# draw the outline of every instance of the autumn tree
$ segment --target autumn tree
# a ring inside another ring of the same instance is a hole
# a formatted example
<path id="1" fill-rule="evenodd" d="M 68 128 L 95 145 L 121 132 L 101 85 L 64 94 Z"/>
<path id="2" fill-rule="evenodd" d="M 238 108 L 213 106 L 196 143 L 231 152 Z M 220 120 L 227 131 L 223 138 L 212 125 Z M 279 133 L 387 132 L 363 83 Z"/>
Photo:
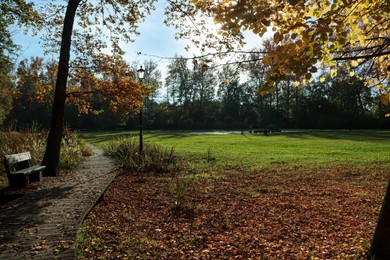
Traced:
<path id="1" fill-rule="evenodd" d="M 43 13 L 47 16 L 44 20 L 50 31 L 45 37 L 47 48 L 52 51 L 59 51 L 58 71 L 56 80 L 53 103 L 52 116 L 46 150 L 42 163 L 47 166 L 44 175 L 57 175 L 61 143 L 64 125 L 64 113 L 66 102 L 76 102 L 82 112 L 95 112 L 90 105 L 90 98 L 95 95 L 111 96 L 110 105 L 114 110 L 120 106 L 130 109 L 140 108 L 142 99 L 148 91 L 142 85 L 135 80 L 135 74 L 122 58 L 124 53 L 120 46 L 121 40 L 130 41 L 132 35 L 137 33 L 137 23 L 143 20 L 153 7 L 153 1 L 111 1 L 101 0 L 97 1 L 75 0 L 70 0 L 65 4 L 57 4 L 53 1 L 46 5 Z M 68 85 L 68 79 L 73 78 L 72 86 Z"/>
<path id="2" fill-rule="evenodd" d="M 337 73 L 339 66 L 345 66 L 352 75 L 356 75 L 366 80 L 368 86 L 384 90 L 381 101 L 388 103 L 390 97 L 388 93 L 389 61 L 389 5 L 387 0 L 340 0 L 336 1 L 322 0 L 318 1 L 288 0 L 280 1 L 274 0 L 257 2 L 249 1 L 213 1 L 203 0 L 189 1 L 171 0 L 171 6 L 175 6 L 185 11 L 185 15 L 171 15 L 169 22 L 179 29 L 178 37 L 189 37 L 204 50 L 216 47 L 218 51 L 216 57 L 220 57 L 223 53 L 236 53 L 241 50 L 244 42 L 243 32 L 250 31 L 261 37 L 271 30 L 276 47 L 260 57 L 264 66 L 272 65 L 272 69 L 266 74 L 267 85 L 261 91 L 273 91 L 275 83 L 285 79 L 293 75 L 297 85 L 313 80 L 313 75 L 319 71 L 323 65 L 331 69 L 333 78 Z M 219 28 L 217 32 L 209 26 L 203 22 L 198 23 L 194 20 L 188 19 L 188 16 L 201 17 L 205 19 L 213 19 Z"/>
<path id="3" fill-rule="evenodd" d="M 24 127 L 31 125 L 31 122 L 35 122 L 45 127 L 49 126 L 46 124 L 49 120 L 49 112 L 52 99 L 53 87 L 55 80 L 55 75 L 57 67 L 57 63 L 52 60 L 44 60 L 43 58 L 35 57 L 30 57 L 32 58 L 22 60 L 17 67 L 15 77 L 16 81 L 13 91 L 14 105 L 9 117 L 12 124 Z"/>

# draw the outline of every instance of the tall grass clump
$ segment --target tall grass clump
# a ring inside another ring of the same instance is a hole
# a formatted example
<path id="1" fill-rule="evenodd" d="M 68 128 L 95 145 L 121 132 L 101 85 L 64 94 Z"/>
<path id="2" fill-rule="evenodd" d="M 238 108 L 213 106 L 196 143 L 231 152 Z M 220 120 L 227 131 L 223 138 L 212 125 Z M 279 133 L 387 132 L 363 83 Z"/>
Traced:
<path id="1" fill-rule="evenodd" d="M 0 132 L 0 154 L 3 159 L 4 155 L 11 154 L 20 153 L 28 151 L 31 153 L 32 159 L 31 159 L 33 164 L 39 164 L 42 159 L 45 149 L 47 134 L 47 132 L 43 131 L 38 131 L 31 129 L 18 132 L 10 130 Z"/>
<path id="2" fill-rule="evenodd" d="M 79 137 L 73 132 L 68 129 L 65 129 L 64 134 L 60 157 L 60 171 L 69 172 L 73 170 L 84 158 L 93 154 L 92 150 L 86 144 L 85 140 Z"/>
<path id="3" fill-rule="evenodd" d="M 144 144 L 142 154 L 139 153 L 139 143 L 133 138 L 121 138 L 106 145 L 105 149 L 108 154 L 115 157 L 118 162 L 125 168 L 138 171 L 144 173 L 160 174 L 165 173 L 175 173 L 180 164 L 180 160 L 177 156 L 173 147 L 169 149 L 163 147 L 155 144 Z"/>

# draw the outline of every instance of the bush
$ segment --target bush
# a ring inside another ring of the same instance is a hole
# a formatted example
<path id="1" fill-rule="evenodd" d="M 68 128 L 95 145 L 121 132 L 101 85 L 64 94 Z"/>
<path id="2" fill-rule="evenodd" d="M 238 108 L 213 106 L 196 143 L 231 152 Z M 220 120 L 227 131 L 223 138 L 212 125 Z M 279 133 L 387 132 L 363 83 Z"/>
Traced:
<path id="1" fill-rule="evenodd" d="M 61 149 L 60 162 L 59 168 L 61 172 L 69 172 L 73 170 L 83 159 L 85 157 L 89 156 L 93 154 L 92 149 L 87 146 L 84 139 L 80 138 L 73 132 L 68 129 L 65 129 L 64 132 L 63 145 Z"/>
<path id="2" fill-rule="evenodd" d="M 153 173 L 157 174 L 166 173 L 175 173 L 180 163 L 180 161 L 176 155 L 174 148 L 167 149 L 157 145 L 145 144 L 141 156 L 139 153 L 139 143 L 133 138 L 121 138 L 107 145 L 105 149 L 108 154 L 115 157 L 117 160 L 124 168 L 139 171 L 143 173 Z"/>

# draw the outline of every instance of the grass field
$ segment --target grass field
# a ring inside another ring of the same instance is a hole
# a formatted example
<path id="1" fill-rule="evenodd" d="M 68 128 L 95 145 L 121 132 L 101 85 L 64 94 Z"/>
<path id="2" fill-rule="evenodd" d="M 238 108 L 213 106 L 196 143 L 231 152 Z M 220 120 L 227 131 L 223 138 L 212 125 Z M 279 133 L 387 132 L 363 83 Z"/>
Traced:
<path id="1" fill-rule="evenodd" d="M 174 147 L 178 154 L 197 164 L 203 164 L 213 157 L 212 164 L 219 166 L 225 166 L 238 165 L 253 168 L 260 168 L 272 165 L 310 166 L 338 165 L 359 166 L 390 165 L 390 131 L 375 131 L 371 130 L 361 131 L 311 131 L 276 133 L 265 136 L 261 134 L 250 134 L 246 135 L 234 134 L 192 134 L 184 132 L 177 133 L 159 132 L 146 132 L 143 142 L 156 143 L 168 148 Z M 94 133 L 87 141 L 103 147 L 107 143 L 124 136 L 132 136 L 138 139 L 137 132 L 110 132 L 108 133 Z"/>
<path id="2" fill-rule="evenodd" d="M 79 259 L 284 259 L 366 259 L 390 173 L 390 131 L 306 131 L 265 135 L 215 134 L 204 134 L 149 132 L 145 134 L 145 142 L 159 144 L 168 148 L 175 147 L 177 154 L 189 161 L 192 171 L 180 172 L 173 176 L 144 176 L 136 171 L 123 170 L 104 195 L 104 199 L 93 209 L 83 225 L 77 238 Z M 137 137 L 135 132 L 111 133 L 90 133 L 87 141 L 103 147 L 119 137 Z"/>

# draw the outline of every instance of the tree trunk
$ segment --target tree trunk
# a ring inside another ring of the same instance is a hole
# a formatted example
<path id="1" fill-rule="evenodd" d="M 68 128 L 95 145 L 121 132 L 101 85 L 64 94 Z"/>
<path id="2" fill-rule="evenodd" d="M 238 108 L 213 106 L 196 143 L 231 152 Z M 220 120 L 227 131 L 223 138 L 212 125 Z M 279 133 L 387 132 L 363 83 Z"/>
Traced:
<path id="1" fill-rule="evenodd" d="M 67 77 L 68 79 L 70 52 L 72 31 L 77 8 L 81 0 L 69 0 L 64 21 L 64 23 L 58 69 L 53 105 L 51 122 L 49 134 L 47 142 L 46 149 L 42 164 L 47 166 L 44 172 L 44 176 L 56 176 L 59 172 L 60 149 L 64 125 L 64 115 L 66 95 Z"/>
<path id="2" fill-rule="evenodd" d="M 286 96 L 286 115 L 287 113 L 286 119 L 287 117 L 290 122 L 290 115 L 290 85 L 289 78 L 286 83 L 286 89 L 287 93 Z"/>
<path id="3" fill-rule="evenodd" d="M 295 111 L 294 115 L 295 121 L 295 128 L 299 127 L 298 126 L 299 118 L 299 98 L 298 87 L 295 87 Z"/>
<path id="4" fill-rule="evenodd" d="M 276 104 L 276 108 L 277 116 L 278 118 L 276 119 L 279 119 L 279 88 L 278 83 L 275 83 L 275 88 Z"/>
<path id="5" fill-rule="evenodd" d="M 390 259 L 390 179 L 386 192 L 384 200 L 381 211 L 374 235 L 369 254 L 369 257 L 376 260 L 383 259 Z"/>

